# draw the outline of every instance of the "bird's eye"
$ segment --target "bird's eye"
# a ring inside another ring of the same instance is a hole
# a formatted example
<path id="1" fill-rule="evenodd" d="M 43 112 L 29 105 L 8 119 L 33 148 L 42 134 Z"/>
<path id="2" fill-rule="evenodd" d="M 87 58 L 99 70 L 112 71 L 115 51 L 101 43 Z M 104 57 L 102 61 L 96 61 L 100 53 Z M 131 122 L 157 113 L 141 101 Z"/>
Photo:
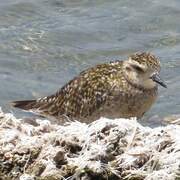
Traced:
<path id="1" fill-rule="evenodd" d="M 136 65 L 134 65 L 133 68 L 137 71 L 141 73 L 145 72 L 144 71 L 142 68 Z"/>

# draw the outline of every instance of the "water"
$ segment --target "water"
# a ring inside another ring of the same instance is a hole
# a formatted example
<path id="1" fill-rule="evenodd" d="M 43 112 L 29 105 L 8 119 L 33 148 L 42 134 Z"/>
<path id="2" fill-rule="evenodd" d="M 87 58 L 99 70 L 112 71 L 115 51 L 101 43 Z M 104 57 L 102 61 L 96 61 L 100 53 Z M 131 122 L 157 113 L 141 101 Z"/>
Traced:
<path id="1" fill-rule="evenodd" d="M 149 118 L 157 114 L 162 117 L 172 114 L 178 114 L 180 109 L 180 26 L 179 22 L 180 16 L 180 1 L 176 0 L 168 1 L 170 0 L 138 0 L 134 1 L 130 0 L 63 0 L 0 0 L 0 80 L 1 84 L 0 89 L 0 105 L 5 111 L 9 111 L 8 101 L 22 99 L 29 99 L 46 95 L 51 94 L 76 75 L 82 70 L 93 65 L 111 60 L 126 58 L 130 54 L 137 51 L 151 51 L 161 59 L 162 69 L 161 75 L 168 85 L 168 89 L 160 88 L 160 95 L 157 102 L 153 107 L 145 116 Z"/>

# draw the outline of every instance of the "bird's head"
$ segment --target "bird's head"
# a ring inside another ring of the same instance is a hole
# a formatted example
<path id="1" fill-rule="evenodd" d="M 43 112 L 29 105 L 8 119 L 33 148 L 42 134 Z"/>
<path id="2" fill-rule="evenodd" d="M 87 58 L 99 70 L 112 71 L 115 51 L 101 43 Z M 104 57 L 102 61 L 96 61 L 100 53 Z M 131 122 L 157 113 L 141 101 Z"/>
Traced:
<path id="1" fill-rule="evenodd" d="M 164 87 L 168 87 L 166 85 L 160 77 L 159 75 L 160 69 L 160 63 L 157 57 L 156 57 L 150 53 L 142 52 L 144 53 L 136 53 L 130 56 L 129 56 L 128 60 L 124 61 L 123 64 L 123 68 L 124 74 L 127 80 L 128 81 L 134 85 L 138 87 L 141 87 L 145 89 L 150 89 L 154 88 L 157 84 L 157 83 Z"/>

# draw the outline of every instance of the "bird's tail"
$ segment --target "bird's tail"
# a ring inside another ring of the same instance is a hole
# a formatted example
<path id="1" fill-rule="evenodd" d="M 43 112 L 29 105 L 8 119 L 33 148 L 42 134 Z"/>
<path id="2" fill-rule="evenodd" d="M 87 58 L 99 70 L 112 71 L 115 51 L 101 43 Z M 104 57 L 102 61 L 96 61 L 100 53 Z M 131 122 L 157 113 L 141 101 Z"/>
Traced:
<path id="1" fill-rule="evenodd" d="M 37 102 L 36 100 L 23 100 L 21 101 L 15 101 L 11 102 L 11 106 L 22 109 L 27 110 L 33 109 Z"/>

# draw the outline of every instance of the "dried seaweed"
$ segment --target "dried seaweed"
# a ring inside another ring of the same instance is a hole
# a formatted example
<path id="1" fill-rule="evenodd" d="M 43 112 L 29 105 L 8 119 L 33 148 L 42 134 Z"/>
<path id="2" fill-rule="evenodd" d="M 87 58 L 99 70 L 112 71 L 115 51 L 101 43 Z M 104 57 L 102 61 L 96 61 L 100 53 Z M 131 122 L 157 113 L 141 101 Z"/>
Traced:
<path id="1" fill-rule="evenodd" d="M 113 120 L 102 118 L 90 124 L 81 123 L 77 121 L 68 123 L 63 126 L 61 125 L 53 124 L 48 120 L 32 119 L 30 123 L 24 119 L 17 119 L 11 114 L 5 114 L 0 109 L 0 176 L 2 179 L 39 180 L 74 179 L 107 179 L 112 180 L 120 179 L 153 180 L 164 179 L 169 180 L 176 179 L 180 179 L 180 125 L 170 125 L 155 128 L 145 127 L 140 124 L 134 119 L 117 119 Z"/>

